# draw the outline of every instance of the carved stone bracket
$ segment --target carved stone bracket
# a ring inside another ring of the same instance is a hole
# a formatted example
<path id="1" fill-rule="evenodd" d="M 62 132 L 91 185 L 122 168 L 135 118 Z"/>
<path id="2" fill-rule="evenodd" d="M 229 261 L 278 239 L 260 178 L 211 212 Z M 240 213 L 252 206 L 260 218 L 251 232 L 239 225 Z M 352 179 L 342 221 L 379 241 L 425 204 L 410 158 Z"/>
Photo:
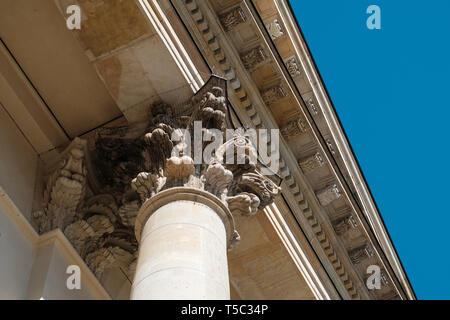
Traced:
<path id="1" fill-rule="evenodd" d="M 42 209 L 34 212 L 32 218 L 37 227 L 39 233 L 44 233 L 57 228 L 62 229 L 74 220 L 76 215 L 76 211 L 82 200 L 85 192 L 86 178 L 85 156 L 86 150 L 86 141 L 76 138 L 65 150 L 60 156 L 50 174 L 47 181 L 43 197 Z"/>

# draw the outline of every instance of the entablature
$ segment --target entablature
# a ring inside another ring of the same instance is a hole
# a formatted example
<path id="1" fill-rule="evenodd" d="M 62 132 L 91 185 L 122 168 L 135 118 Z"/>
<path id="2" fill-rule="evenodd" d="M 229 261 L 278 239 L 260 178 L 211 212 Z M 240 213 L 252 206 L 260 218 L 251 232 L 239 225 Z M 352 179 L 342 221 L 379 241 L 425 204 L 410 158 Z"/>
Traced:
<path id="1" fill-rule="evenodd" d="M 353 185 L 349 187 L 347 170 L 341 171 L 341 141 L 337 141 L 334 131 L 342 130 L 338 124 L 323 120 L 322 99 L 313 88 L 322 84 L 312 81 L 310 76 L 311 70 L 305 68 L 305 64 L 311 64 L 311 58 L 304 53 L 300 54 L 291 42 L 299 41 L 292 32 L 292 21 L 286 20 L 286 12 L 280 9 L 280 3 L 287 4 L 283 1 L 218 1 L 174 0 L 172 2 L 211 68 L 229 80 L 229 98 L 244 125 L 259 128 L 280 128 L 283 136 L 280 142 L 280 174 L 285 178 L 282 185 L 285 198 L 342 297 L 346 299 L 382 299 L 386 297 L 408 298 L 385 254 L 372 231 L 354 193 Z M 386 280 L 379 292 L 369 291 L 366 286 L 367 267 L 373 264 L 380 265 Z"/>

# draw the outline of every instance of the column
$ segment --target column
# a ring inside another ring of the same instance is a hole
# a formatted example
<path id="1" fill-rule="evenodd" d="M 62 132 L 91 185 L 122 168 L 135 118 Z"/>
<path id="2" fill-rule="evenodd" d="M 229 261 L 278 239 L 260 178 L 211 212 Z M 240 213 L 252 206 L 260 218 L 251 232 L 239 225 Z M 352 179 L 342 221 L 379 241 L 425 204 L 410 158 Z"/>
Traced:
<path id="1" fill-rule="evenodd" d="M 163 191 L 145 202 L 140 209 L 136 222 L 136 234 L 138 238 L 140 249 L 131 295 L 131 299 L 135 300 L 146 299 L 195 299 L 215 299 L 224 300 L 230 298 L 227 258 L 227 247 L 229 242 L 233 237 L 234 228 L 231 213 L 223 203 L 215 196 L 205 191 L 192 188 L 178 187 Z"/>

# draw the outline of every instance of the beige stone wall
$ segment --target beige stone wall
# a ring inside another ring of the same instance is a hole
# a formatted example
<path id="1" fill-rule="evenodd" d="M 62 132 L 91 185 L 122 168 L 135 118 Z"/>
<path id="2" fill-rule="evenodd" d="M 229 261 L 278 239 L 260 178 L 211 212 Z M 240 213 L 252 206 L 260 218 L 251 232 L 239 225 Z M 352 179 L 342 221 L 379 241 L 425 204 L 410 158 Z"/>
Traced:
<path id="1" fill-rule="evenodd" d="M 81 259 L 61 232 L 38 236 L 29 222 L 32 210 L 38 160 L 38 156 L 2 106 L 0 108 L 0 143 L 2 147 L 0 155 L 0 299 L 72 299 L 104 299 L 109 297 Z M 67 277 L 66 270 L 69 264 L 78 264 L 82 269 L 82 290 L 68 290 L 66 286 Z"/>
<path id="2" fill-rule="evenodd" d="M 29 280 L 35 253 L 34 249 L 32 245 L 9 218 L 0 206 L 0 295 L 0 299 L 25 299 L 27 296 L 28 280 Z"/>
<path id="3" fill-rule="evenodd" d="M 16 205 L 25 217 L 29 219 L 31 214 L 31 209 L 34 192 L 35 178 L 37 166 L 37 155 L 11 119 L 5 110 L 0 106 L 0 143 L 1 147 L 0 156 L 0 184 Z"/>

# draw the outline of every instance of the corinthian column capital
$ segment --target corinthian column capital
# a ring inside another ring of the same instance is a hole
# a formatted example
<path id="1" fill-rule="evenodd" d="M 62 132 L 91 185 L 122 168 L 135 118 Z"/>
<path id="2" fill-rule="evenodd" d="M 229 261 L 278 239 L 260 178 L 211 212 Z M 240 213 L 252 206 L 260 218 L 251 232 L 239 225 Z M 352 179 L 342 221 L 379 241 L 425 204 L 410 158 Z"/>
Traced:
<path id="1" fill-rule="evenodd" d="M 207 84 L 188 101 L 178 106 L 169 106 L 162 103 L 153 106 L 151 124 L 143 136 L 144 147 L 142 151 L 147 163 L 144 167 L 148 170 L 138 173 L 131 182 L 132 189 L 137 192 L 142 203 L 146 206 L 156 198 L 158 194 L 172 188 L 190 188 L 209 193 L 224 205 L 227 210 L 234 214 L 252 215 L 272 202 L 279 189 L 272 180 L 260 173 L 261 163 L 257 163 L 257 151 L 251 140 L 242 129 L 235 130 L 231 136 L 226 134 L 231 125 L 228 117 L 229 111 L 226 96 L 226 80 L 213 76 Z M 142 225 L 136 227 L 136 235 L 140 234 Z M 207 141 L 206 136 L 214 138 Z"/>

